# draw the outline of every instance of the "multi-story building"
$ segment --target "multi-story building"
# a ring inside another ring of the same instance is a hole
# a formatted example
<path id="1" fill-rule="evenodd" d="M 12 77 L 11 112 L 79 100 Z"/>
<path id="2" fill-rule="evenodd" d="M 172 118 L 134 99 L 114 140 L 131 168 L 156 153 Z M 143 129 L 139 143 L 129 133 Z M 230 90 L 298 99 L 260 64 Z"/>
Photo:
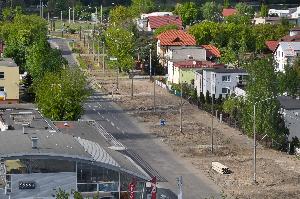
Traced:
<path id="1" fill-rule="evenodd" d="M 246 83 L 247 72 L 243 69 L 239 69 L 217 68 L 211 69 L 207 68 L 202 69 L 204 70 L 196 71 L 195 75 L 195 79 L 194 86 L 197 91 L 197 95 L 200 96 L 201 91 L 204 95 L 208 91 L 210 95 L 215 95 L 215 97 L 219 97 L 221 94 L 223 98 L 224 97 L 228 95 L 232 94 L 237 86 L 244 86 Z"/>
<path id="2" fill-rule="evenodd" d="M 19 68 L 14 61 L 10 58 L 3 58 L 0 61 L 0 103 L 17 103 L 19 100 Z"/>

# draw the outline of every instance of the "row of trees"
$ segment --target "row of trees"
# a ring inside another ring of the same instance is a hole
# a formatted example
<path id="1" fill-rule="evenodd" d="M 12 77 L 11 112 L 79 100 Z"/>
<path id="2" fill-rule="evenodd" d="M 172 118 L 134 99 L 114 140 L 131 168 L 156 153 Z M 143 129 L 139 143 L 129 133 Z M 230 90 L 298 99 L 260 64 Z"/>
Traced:
<path id="1" fill-rule="evenodd" d="M 55 120 L 71 120 L 79 118 L 82 111 L 82 103 L 88 94 L 86 87 L 87 84 L 84 76 L 79 71 L 67 69 L 67 62 L 62 56 L 60 50 L 56 49 L 52 49 L 47 39 L 47 25 L 46 21 L 37 16 L 31 15 L 24 15 L 19 12 L 10 11 L 17 14 L 1 22 L 1 36 L 4 40 L 6 45 L 4 56 L 13 58 L 14 60 L 20 68 L 20 72 L 27 72 L 28 74 L 24 83 L 27 89 L 27 93 L 31 98 L 31 100 L 35 100 L 40 110 L 45 116 Z"/>
<path id="2" fill-rule="evenodd" d="M 274 60 L 270 57 L 260 57 L 258 58 L 252 58 L 244 63 L 243 66 L 247 71 L 249 75 L 247 82 L 246 93 L 247 91 L 247 99 L 240 97 L 230 97 L 223 103 L 223 110 L 239 123 L 246 133 L 252 136 L 253 128 L 253 113 L 254 103 L 256 103 L 256 124 L 257 132 L 262 136 L 266 135 L 281 144 L 279 147 L 282 147 L 285 142 L 288 131 L 284 123 L 283 118 L 280 112 L 280 105 L 276 97 L 279 96 L 286 92 L 290 96 L 300 96 L 300 72 L 299 74 L 300 66 L 300 58 L 292 66 L 288 66 L 285 73 L 274 71 Z"/>
<path id="3" fill-rule="evenodd" d="M 189 29 L 189 33 L 195 36 L 196 40 L 199 45 L 204 44 L 210 43 L 215 45 L 221 50 L 222 58 L 222 63 L 231 63 L 237 66 L 245 53 L 261 53 L 266 51 L 268 47 L 264 44 L 268 40 L 277 40 L 283 36 L 286 35 L 290 27 L 289 25 L 285 25 L 279 24 L 275 25 L 267 24 L 254 25 L 247 23 L 248 24 L 229 22 L 225 23 L 221 23 L 209 21 L 205 21 L 194 25 Z"/>

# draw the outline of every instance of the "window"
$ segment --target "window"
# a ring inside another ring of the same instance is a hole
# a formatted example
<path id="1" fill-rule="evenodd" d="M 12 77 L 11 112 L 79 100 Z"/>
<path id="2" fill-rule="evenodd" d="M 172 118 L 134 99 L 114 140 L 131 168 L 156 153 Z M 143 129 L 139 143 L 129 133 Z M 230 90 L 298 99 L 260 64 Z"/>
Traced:
<path id="1" fill-rule="evenodd" d="M 227 76 L 222 76 L 222 81 L 225 82 L 230 82 L 230 75 L 225 75 Z"/>
<path id="2" fill-rule="evenodd" d="M 230 94 L 230 89 L 228 88 L 222 88 L 222 93 L 225 94 Z"/>
<path id="3" fill-rule="evenodd" d="M 4 91 L 4 87 L 2 86 L 0 86 L 0 91 Z"/>
<path id="4" fill-rule="evenodd" d="M 0 72 L 0 79 L 4 79 L 4 72 Z"/>

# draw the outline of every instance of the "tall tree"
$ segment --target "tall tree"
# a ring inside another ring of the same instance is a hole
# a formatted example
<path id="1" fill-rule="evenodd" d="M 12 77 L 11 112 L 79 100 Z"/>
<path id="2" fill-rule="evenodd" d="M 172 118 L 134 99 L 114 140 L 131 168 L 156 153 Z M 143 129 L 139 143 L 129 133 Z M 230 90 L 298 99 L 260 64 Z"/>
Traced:
<path id="1" fill-rule="evenodd" d="M 182 20 L 184 25 L 190 25 L 194 23 L 198 20 L 199 20 L 200 16 L 200 10 L 197 5 L 193 2 L 186 2 L 182 4 L 177 4 L 176 8 L 175 9 L 175 13 L 179 15 L 181 15 L 180 16 Z"/>
<path id="2" fill-rule="evenodd" d="M 124 6 L 118 6 L 110 10 L 109 16 L 110 18 L 110 22 L 113 26 L 114 25 L 118 26 L 127 22 L 132 19 L 132 15 L 131 14 L 130 9 Z"/>
<path id="3" fill-rule="evenodd" d="M 35 83 L 36 100 L 38 107 L 45 116 L 54 120 L 77 120 L 83 112 L 83 108 L 82 104 L 86 99 L 89 93 L 87 89 L 87 82 L 85 76 L 79 70 L 75 69 L 65 69 L 58 73 L 46 73 L 42 79 Z"/>
<path id="4" fill-rule="evenodd" d="M 6 41 L 6 48 L 4 52 L 4 56 L 8 57 L 12 57 L 17 64 L 23 70 L 26 62 L 25 58 L 26 50 L 37 40 L 42 39 L 46 40 L 47 30 L 46 25 L 46 21 L 37 16 L 31 15 L 16 15 L 12 22 L 5 22 L 1 29 L 1 34 L 2 38 Z"/>
<path id="5" fill-rule="evenodd" d="M 133 16 L 137 16 L 142 13 L 148 13 L 155 10 L 156 5 L 154 1 L 155 0 L 131 0 L 131 6 L 130 8 L 133 15 Z"/>
<path id="6" fill-rule="evenodd" d="M 267 17 L 268 15 L 268 6 L 264 4 L 262 4 L 260 10 L 260 16 L 263 17 Z"/>
<path id="7" fill-rule="evenodd" d="M 220 21 L 221 14 L 222 10 L 222 6 L 221 5 L 216 3 L 217 2 L 211 1 L 213 2 L 207 2 L 201 7 L 202 13 L 203 18 L 210 21 Z"/>
<path id="8" fill-rule="evenodd" d="M 273 62 L 272 58 L 266 57 L 268 58 L 254 58 L 248 62 L 244 65 L 249 75 L 246 89 L 247 95 L 247 99 L 245 102 L 243 113 L 243 125 L 247 133 L 252 134 L 253 130 L 253 108 L 256 103 L 256 129 L 259 134 L 263 135 L 267 134 L 269 138 L 277 139 L 275 140 L 280 141 L 284 141 L 285 137 L 286 129 L 279 125 L 282 119 L 279 113 L 279 103 L 276 98 L 278 95 L 278 84 L 277 77 L 274 70 Z"/>
<path id="9" fill-rule="evenodd" d="M 133 56 L 134 48 L 134 34 L 131 32 L 121 27 L 110 27 L 104 32 L 106 46 L 108 47 L 108 51 L 109 55 L 114 57 L 118 59 L 115 61 L 111 61 L 110 64 L 111 67 L 118 68 L 119 70 L 126 71 L 130 70 L 133 66 L 134 62 Z"/>

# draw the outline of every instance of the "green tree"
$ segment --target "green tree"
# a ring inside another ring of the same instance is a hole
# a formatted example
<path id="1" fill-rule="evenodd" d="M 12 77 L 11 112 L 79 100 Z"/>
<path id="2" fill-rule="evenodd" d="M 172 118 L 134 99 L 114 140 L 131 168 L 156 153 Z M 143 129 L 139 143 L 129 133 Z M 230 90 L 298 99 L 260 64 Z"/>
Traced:
<path id="1" fill-rule="evenodd" d="M 173 24 L 167 24 L 169 25 L 162 26 L 156 29 L 154 33 L 155 36 L 157 36 L 166 31 L 170 30 L 174 30 L 178 29 L 178 26 Z"/>
<path id="2" fill-rule="evenodd" d="M 230 1 L 228 0 L 224 0 L 223 7 L 225 8 L 229 8 L 230 6 Z"/>
<path id="3" fill-rule="evenodd" d="M 110 61 L 109 63 L 111 67 L 117 68 L 120 70 L 124 71 L 128 71 L 133 67 L 134 61 L 133 57 L 134 47 L 134 37 L 133 33 L 123 28 L 119 27 L 115 28 L 116 27 L 111 27 L 106 30 L 104 34 L 105 36 L 105 42 L 110 56 L 117 58 L 117 60 L 115 61 Z"/>
<path id="4" fill-rule="evenodd" d="M 222 6 L 221 5 L 216 3 L 213 1 L 211 2 L 207 2 L 201 7 L 202 13 L 203 18 L 209 21 L 216 21 L 214 22 L 220 21 L 221 14 L 222 10 Z"/>
<path id="5" fill-rule="evenodd" d="M 77 191 L 75 191 L 74 194 L 74 199 L 84 199 L 81 193 Z"/>
<path id="6" fill-rule="evenodd" d="M 31 74 L 34 79 L 43 77 L 44 74 L 48 72 L 59 72 L 63 67 L 63 66 L 67 65 L 67 61 L 62 57 L 61 52 L 57 49 L 52 49 L 47 41 L 48 40 L 37 40 L 26 52 L 26 57 L 25 55 L 26 60 L 25 69 Z"/>
<path id="7" fill-rule="evenodd" d="M 128 8 L 124 6 L 118 6 L 113 9 L 111 9 L 109 13 L 110 21 L 111 24 L 114 25 L 118 26 L 131 20 L 132 18 L 132 16 L 130 12 L 129 8 Z"/>
<path id="8" fill-rule="evenodd" d="M 190 29 L 187 31 L 191 34 L 196 38 L 197 44 L 201 45 L 204 44 L 213 43 L 214 38 L 215 38 L 217 33 L 220 28 L 219 29 L 220 24 L 215 22 L 209 21 L 205 21 L 191 26 Z"/>
<path id="9" fill-rule="evenodd" d="M 177 4 L 177 5 L 175 9 L 175 13 L 179 15 L 180 16 L 182 20 L 184 25 L 189 25 L 194 24 L 198 19 L 199 21 L 200 11 L 200 10 L 197 5 L 193 2 L 186 2 L 182 4 Z"/>
<path id="10" fill-rule="evenodd" d="M 137 16 L 142 13 L 148 13 L 154 11 L 156 7 L 155 4 L 154 0 L 131 0 L 131 5 L 130 9 L 133 16 Z"/>
<path id="11" fill-rule="evenodd" d="M 263 17 L 267 17 L 268 15 L 268 6 L 264 4 L 262 4 L 260 10 L 260 16 Z"/>
<path id="12" fill-rule="evenodd" d="M 50 72 L 44 75 L 44 77 L 35 84 L 36 100 L 38 107 L 45 116 L 54 120 L 76 120 L 79 118 L 83 111 L 82 103 L 85 101 L 89 93 L 87 89 L 87 82 L 85 76 L 79 70 L 75 69 L 66 69 L 58 73 L 52 73 Z"/>
<path id="13" fill-rule="evenodd" d="M 56 193 L 56 199 L 69 199 L 70 194 L 68 193 L 64 190 L 60 188 L 59 189 Z"/>
<path id="14" fill-rule="evenodd" d="M 254 16 L 254 12 L 255 14 L 253 7 L 247 4 L 242 2 L 243 3 L 239 3 L 236 5 L 237 13 L 238 15 L 243 16 L 247 16 L 252 19 Z"/>
<path id="15" fill-rule="evenodd" d="M 4 52 L 4 57 L 12 57 L 18 66 L 20 66 L 23 71 L 26 60 L 25 61 L 26 50 L 37 40 L 42 39 L 46 40 L 47 30 L 46 25 L 46 21 L 37 16 L 31 15 L 16 15 L 12 22 L 5 22 L 1 29 L 1 37 L 5 40 L 6 44 L 6 48 Z"/>
<path id="16" fill-rule="evenodd" d="M 246 89 L 247 95 L 242 116 L 242 122 L 244 128 L 248 134 L 252 134 L 253 130 L 253 106 L 255 102 L 256 106 L 256 128 L 258 133 L 262 135 L 267 134 L 269 138 L 272 138 L 276 140 L 281 143 L 285 140 L 285 136 L 286 130 L 281 124 L 282 117 L 279 113 L 279 103 L 276 97 L 278 94 L 278 84 L 277 77 L 274 71 L 273 61 L 271 57 L 269 58 L 254 58 L 249 61 L 242 66 L 247 70 L 249 76 Z"/>
<path id="17" fill-rule="evenodd" d="M 297 67 L 294 65 L 296 65 L 295 62 L 293 66 L 289 65 L 285 66 L 285 72 L 279 72 L 278 74 L 278 78 L 280 83 L 279 85 L 279 89 L 281 94 L 286 93 L 290 96 L 294 97 L 299 96 L 300 96 L 300 76 L 297 72 Z"/>

